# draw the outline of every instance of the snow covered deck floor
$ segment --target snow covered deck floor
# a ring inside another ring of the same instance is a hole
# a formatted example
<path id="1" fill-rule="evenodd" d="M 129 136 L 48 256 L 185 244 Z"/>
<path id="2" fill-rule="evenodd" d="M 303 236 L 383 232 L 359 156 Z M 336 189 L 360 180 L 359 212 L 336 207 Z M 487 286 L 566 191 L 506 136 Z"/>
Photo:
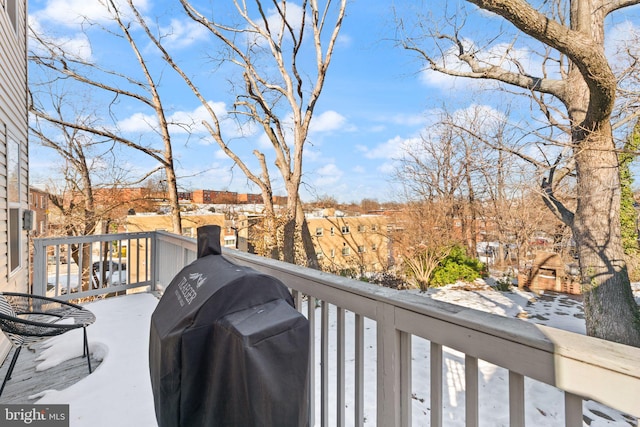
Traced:
<path id="1" fill-rule="evenodd" d="M 46 342 L 44 341 L 31 346 L 35 349 L 27 348 L 22 349 L 11 379 L 7 383 L 0 399 L 0 403 L 7 404 L 13 403 L 18 404 L 28 404 L 35 403 L 41 392 L 54 389 L 59 390 L 65 389 L 89 375 L 86 358 L 77 357 L 42 371 L 36 371 L 36 365 L 41 362 L 35 360 L 41 353 Z M 4 379 L 15 350 L 13 348 L 0 368 L 0 382 Z M 100 365 L 100 361 L 92 357 L 91 362 L 93 371 Z M 89 340 L 91 340 L 90 329 L 89 330 Z"/>

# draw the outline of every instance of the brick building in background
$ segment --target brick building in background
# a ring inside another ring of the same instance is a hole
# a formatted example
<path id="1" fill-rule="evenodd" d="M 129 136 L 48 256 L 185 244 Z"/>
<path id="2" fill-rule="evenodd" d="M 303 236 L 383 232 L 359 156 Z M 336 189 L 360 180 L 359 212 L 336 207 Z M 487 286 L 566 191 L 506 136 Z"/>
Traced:
<path id="1" fill-rule="evenodd" d="M 45 191 L 30 186 L 29 191 L 29 209 L 35 212 L 34 219 L 32 237 L 45 237 L 48 235 L 49 227 L 49 222 L 48 218 L 49 210 L 49 194 Z"/>

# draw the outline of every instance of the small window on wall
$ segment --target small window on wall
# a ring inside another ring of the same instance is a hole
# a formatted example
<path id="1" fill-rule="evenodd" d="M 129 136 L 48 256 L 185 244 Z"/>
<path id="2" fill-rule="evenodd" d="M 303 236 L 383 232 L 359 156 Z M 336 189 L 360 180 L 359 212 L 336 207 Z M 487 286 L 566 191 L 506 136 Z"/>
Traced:
<path id="1" fill-rule="evenodd" d="M 17 31 L 17 23 L 18 9 L 17 11 L 18 5 L 18 0 L 2 0 L 6 8 L 10 21 L 11 22 L 13 26 L 15 31 Z"/>
<path id="2" fill-rule="evenodd" d="M 9 243 L 9 262 L 10 272 L 14 272 L 21 267 L 21 251 L 22 247 L 20 225 L 20 164 L 20 149 L 19 144 L 15 141 L 9 138 L 7 146 L 7 196 L 9 215 L 8 233 Z"/>

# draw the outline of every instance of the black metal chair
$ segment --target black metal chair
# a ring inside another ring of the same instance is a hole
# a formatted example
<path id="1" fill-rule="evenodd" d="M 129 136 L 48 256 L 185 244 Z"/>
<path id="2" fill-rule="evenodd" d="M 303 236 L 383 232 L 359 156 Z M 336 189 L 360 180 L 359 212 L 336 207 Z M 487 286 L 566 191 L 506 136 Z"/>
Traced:
<path id="1" fill-rule="evenodd" d="M 0 327 L 15 348 L 14 354 L 0 390 L 1 395 L 8 380 L 10 379 L 21 349 L 23 347 L 72 330 L 83 328 L 84 340 L 83 357 L 87 357 L 89 373 L 92 371 L 87 338 L 86 327 L 94 323 L 95 317 L 92 312 L 81 306 L 71 303 L 47 297 L 21 293 L 7 292 L 0 292 Z"/>

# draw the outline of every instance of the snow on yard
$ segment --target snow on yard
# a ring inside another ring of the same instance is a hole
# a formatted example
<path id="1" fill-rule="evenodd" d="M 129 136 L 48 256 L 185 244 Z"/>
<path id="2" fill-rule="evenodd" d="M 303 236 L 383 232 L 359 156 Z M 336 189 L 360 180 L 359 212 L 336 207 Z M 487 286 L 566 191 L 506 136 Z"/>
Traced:
<path id="1" fill-rule="evenodd" d="M 97 320 L 88 330 L 91 352 L 103 361 L 92 374 L 64 390 L 48 390 L 30 398 L 39 400 L 34 403 L 70 404 L 71 427 L 110 427 L 114 426 L 149 427 L 156 426 L 148 365 L 148 350 L 150 317 L 158 301 L 151 294 L 136 294 L 91 302 L 86 306 L 96 314 Z M 529 321 L 584 334 L 585 329 L 580 299 L 572 296 L 538 295 L 522 291 L 498 292 L 481 282 L 471 285 L 453 285 L 443 288 L 431 290 L 424 296 L 508 317 L 519 317 Z M 508 371 L 480 360 L 480 418 L 485 426 L 508 426 Z M 526 378 L 525 384 L 527 400 L 526 406 L 527 426 L 564 426 L 563 393 L 551 387 Z M 447 348 L 444 357 L 445 386 L 443 424 L 449 426 L 464 426 L 464 355 Z M 414 356 L 421 359 L 412 361 L 413 379 L 413 426 L 429 425 L 429 343 L 419 338 L 413 338 Z M 376 412 L 375 407 L 375 322 L 367 320 L 365 324 L 365 425 L 375 425 Z M 71 333 L 50 339 L 48 350 L 42 354 L 40 369 L 80 355 L 73 351 L 79 346 L 68 344 L 82 338 Z M 589 400 L 584 405 L 585 424 L 591 427 L 610 426 L 627 426 L 632 423 L 624 415 Z M 351 380 L 353 376 L 352 359 L 353 348 L 347 348 L 347 400 L 347 425 L 352 425 L 353 393 Z M 353 315 L 346 315 L 347 337 L 352 337 Z M 336 381 L 335 361 L 329 361 L 330 379 Z M 330 416 L 335 417 L 335 402 L 330 402 Z M 316 367 L 316 388 L 320 385 L 318 368 Z M 635 285 L 635 294 L 640 299 L 640 287 Z M 316 419 L 319 424 L 319 405 L 316 404 Z M 335 351 L 335 340 L 331 340 L 330 351 Z M 335 315 L 330 316 L 330 325 L 335 325 Z M 321 334 L 317 334 L 317 351 Z"/>

